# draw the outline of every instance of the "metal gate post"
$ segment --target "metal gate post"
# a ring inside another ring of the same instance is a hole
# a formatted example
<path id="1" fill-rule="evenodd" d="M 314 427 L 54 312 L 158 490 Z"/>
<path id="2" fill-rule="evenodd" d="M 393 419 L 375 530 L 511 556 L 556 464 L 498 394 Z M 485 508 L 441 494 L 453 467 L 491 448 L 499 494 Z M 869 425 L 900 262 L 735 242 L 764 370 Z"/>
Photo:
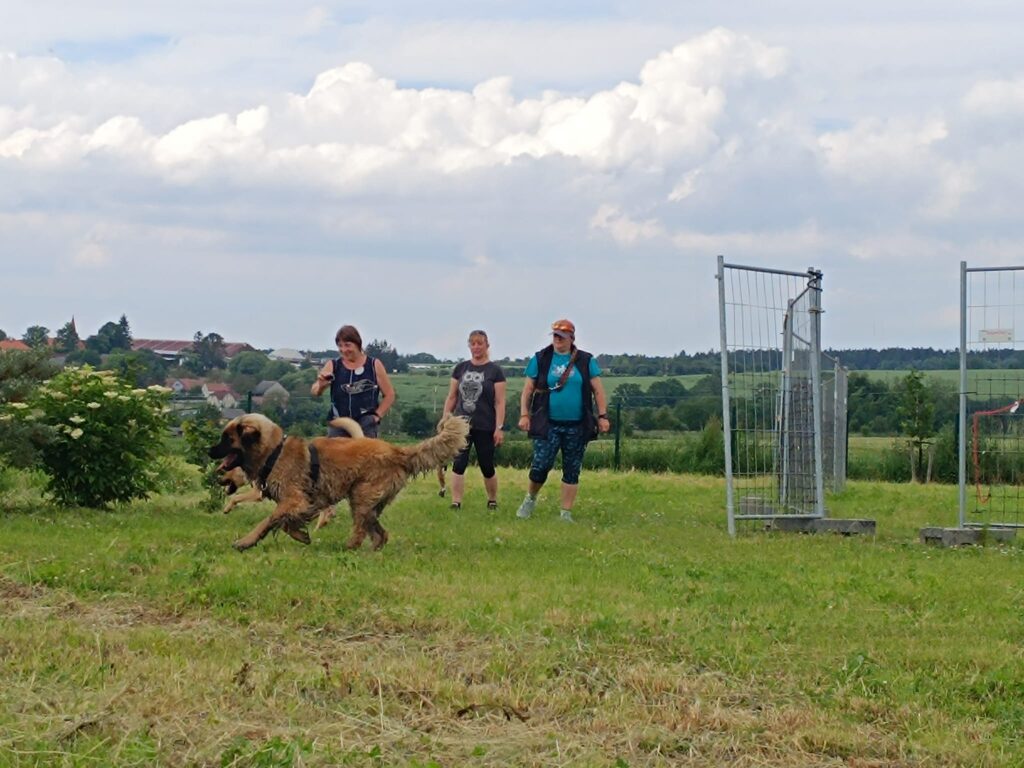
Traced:
<path id="1" fill-rule="evenodd" d="M 812 341 L 811 358 L 811 384 L 813 415 L 815 427 L 814 431 L 815 493 L 815 515 L 821 518 L 825 518 L 824 493 L 823 451 L 821 429 L 822 419 L 821 374 L 821 288 L 822 272 L 809 271 L 813 276 L 810 299 Z"/>
<path id="2" fill-rule="evenodd" d="M 724 271 L 724 256 L 720 255 L 717 258 L 717 273 L 719 296 L 722 396 L 724 447 L 724 467 L 725 471 L 728 532 L 734 538 L 736 534 L 732 466 L 732 453 L 728 357 Z"/>

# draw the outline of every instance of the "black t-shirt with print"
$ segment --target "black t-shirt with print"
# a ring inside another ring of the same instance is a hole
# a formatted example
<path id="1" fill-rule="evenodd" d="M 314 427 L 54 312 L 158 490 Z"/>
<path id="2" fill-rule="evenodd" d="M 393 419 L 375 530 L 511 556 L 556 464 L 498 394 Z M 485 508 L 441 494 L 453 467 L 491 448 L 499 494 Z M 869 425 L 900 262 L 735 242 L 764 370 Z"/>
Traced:
<path id="1" fill-rule="evenodd" d="M 493 431 L 497 428 L 496 417 L 494 384 L 507 381 L 500 366 L 493 362 L 488 362 L 482 365 L 474 365 L 471 360 L 460 362 L 453 370 L 452 377 L 458 382 L 456 403 L 454 413 L 468 417 L 471 429 Z"/>

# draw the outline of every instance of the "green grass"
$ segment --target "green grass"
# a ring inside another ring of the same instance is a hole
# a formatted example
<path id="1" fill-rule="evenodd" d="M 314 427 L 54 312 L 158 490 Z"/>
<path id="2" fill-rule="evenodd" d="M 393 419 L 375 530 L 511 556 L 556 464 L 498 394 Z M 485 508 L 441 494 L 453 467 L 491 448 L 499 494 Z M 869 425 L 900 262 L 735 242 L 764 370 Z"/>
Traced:
<path id="1" fill-rule="evenodd" d="M 956 488 L 856 483 L 828 504 L 833 516 L 877 518 L 877 538 L 795 536 L 744 531 L 735 541 L 726 536 L 722 480 L 713 478 L 595 471 L 583 475 L 575 526 L 557 521 L 556 484 L 545 490 L 534 519 L 517 522 L 513 511 L 526 485 L 523 471 L 500 470 L 502 509 L 487 513 L 479 476 L 471 472 L 463 511 L 452 513 L 429 477 L 413 482 L 383 518 L 393 537 L 383 552 L 345 552 L 343 513 L 306 548 L 280 535 L 241 555 L 228 544 L 270 509 L 243 505 L 230 516 L 200 514 L 194 497 L 162 497 L 111 512 L 54 510 L 28 489 L 9 498 L 0 521 L 0 765 L 491 766 L 517 765 L 1000 766 L 1024 764 L 1024 671 L 1020 606 L 1024 550 L 1016 546 L 941 551 L 915 543 L 921 524 L 953 525 L 956 515 Z"/>
<path id="2" fill-rule="evenodd" d="M 392 374 L 390 378 L 394 384 L 399 404 L 403 407 L 424 406 L 431 413 L 440 412 L 448 392 L 450 377 L 450 370 L 439 376 L 423 372 Z M 677 380 L 689 389 L 704 376 L 703 375 L 651 376 L 644 377 L 607 375 L 602 378 L 610 402 L 617 388 L 628 383 L 637 384 L 646 390 L 652 383 L 672 379 Z M 524 379 L 520 376 L 509 376 L 507 386 L 508 393 L 521 393 Z"/>
<path id="3" fill-rule="evenodd" d="M 1007 404 L 1024 395 L 1024 371 L 1017 369 L 982 369 L 968 371 L 968 391 L 972 397 L 988 401 L 1005 399 Z M 922 372 L 927 382 L 943 382 L 953 391 L 959 391 L 960 375 L 959 370 L 931 370 Z M 866 370 L 857 372 L 892 386 L 906 377 L 910 370 Z"/>

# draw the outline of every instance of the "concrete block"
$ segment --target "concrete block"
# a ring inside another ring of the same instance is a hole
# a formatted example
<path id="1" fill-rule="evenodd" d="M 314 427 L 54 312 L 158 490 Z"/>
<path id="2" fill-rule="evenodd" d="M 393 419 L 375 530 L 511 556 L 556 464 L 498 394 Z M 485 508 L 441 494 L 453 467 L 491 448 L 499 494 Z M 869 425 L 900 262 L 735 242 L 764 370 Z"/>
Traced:
<path id="1" fill-rule="evenodd" d="M 867 519 L 815 518 L 792 516 L 794 517 L 778 517 L 766 522 L 766 530 L 803 533 L 834 533 L 842 535 L 874 535 L 876 531 L 876 521 Z"/>
<path id="2" fill-rule="evenodd" d="M 983 545 L 987 543 L 1005 543 L 1014 541 L 1016 537 L 1016 528 L 992 527 L 983 528 L 977 527 L 951 528 L 927 527 L 920 529 L 920 538 L 922 543 L 948 547 L 975 545 Z"/>

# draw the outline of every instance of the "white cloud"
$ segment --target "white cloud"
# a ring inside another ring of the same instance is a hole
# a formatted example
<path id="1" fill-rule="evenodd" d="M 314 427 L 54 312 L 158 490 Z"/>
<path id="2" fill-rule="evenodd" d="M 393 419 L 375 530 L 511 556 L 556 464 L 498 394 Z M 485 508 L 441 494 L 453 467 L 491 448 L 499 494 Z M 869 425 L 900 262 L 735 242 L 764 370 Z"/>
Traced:
<path id="1" fill-rule="evenodd" d="M 78 267 L 91 268 L 99 268 L 108 266 L 111 262 L 111 256 L 107 249 L 99 243 L 95 242 L 89 242 L 84 244 L 73 254 L 72 259 L 74 265 Z"/>
<path id="2" fill-rule="evenodd" d="M 1017 118 L 1024 117 L 1024 77 L 1011 80 L 988 80 L 976 83 L 963 98 L 963 107 L 967 112 L 983 117 L 993 118 L 1008 117 Z"/>
<path id="3" fill-rule="evenodd" d="M 655 238 L 664 234 L 663 228 L 653 219 L 642 221 L 635 221 L 615 206 L 606 204 L 601 206 L 591 219 L 590 223 L 591 229 L 607 231 L 618 244 L 625 246 L 630 246 L 641 241 Z"/>
<path id="4" fill-rule="evenodd" d="M 19 51 L 0 58 L 0 262 L 38 300 L 6 302 L 0 326 L 11 333 L 13 318 L 55 323 L 34 315 L 49 300 L 57 317 L 94 315 L 101 323 L 126 311 L 139 330 L 166 323 L 160 335 L 189 335 L 200 327 L 272 346 L 327 346 L 340 319 L 331 303 L 311 312 L 309 296 L 341 281 L 387 286 L 361 292 L 344 308 L 369 336 L 386 336 L 401 348 L 452 338 L 451 354 L 463 353 L 468 317 L 484 318 L 503 352 L 523 353 L 542 340 L 521 318 L 576 316 L 602 349 L 670 351 L 714 346 L 713 257 L 786 268 L 825 267 L 849 290 L 825 294 L 833 333 L 856 339 L 858 306 L 867 300 L 943 318 L 940 282 L 960 258 L 1009 260 L 1024 238 L 1015 203 L 1024 194 L 1021 80 L 1024 58 L 1006 23 L 955 27 L 937 22 L 887 25 L 859 6 L 852 27 L 816 19 L 697 2 L 682 11 L 640 3 L 633 18 L 538 14 L 532 6 L 519 6 L 505 18 L 433 17 L 433 6 L 388 15 L 347 5 L 197 4 L 184 0 L 174 14 L 123 3 L 107 22 L 77 5 L 51 23 L 23 2 L 24 24 L 0 30 L 0 43 Z M 225 283 L 273 292 L 282 312 L 242 322 L 219 308 Z M 618 310 L 666 332 L 639 342 L 593 298 L 612 283 Z M 894 265 L 897 275 L 880 287 L 862 287 L 860 268 L 878 283 L 878 269 Z M 936 282 L 909 293 L 894 286 L 926 273 Z M 964 42 L 965 57 L 953 61 L 945 45 L 954 30 Z M 928 327 L 911 321 L 893 326 L 941 335 L 941 320 Z M 379 311 L 381 291 L 394 301 L 386 319 Z M 707 28 L 713 19 L 732 19 L 733 29 Z M 175 331 L 185 299 L 189 329 Z M 104 61 L 104 44 L 121 52 Z M 579 283 L 581 300 L 563 290 Z"/>

